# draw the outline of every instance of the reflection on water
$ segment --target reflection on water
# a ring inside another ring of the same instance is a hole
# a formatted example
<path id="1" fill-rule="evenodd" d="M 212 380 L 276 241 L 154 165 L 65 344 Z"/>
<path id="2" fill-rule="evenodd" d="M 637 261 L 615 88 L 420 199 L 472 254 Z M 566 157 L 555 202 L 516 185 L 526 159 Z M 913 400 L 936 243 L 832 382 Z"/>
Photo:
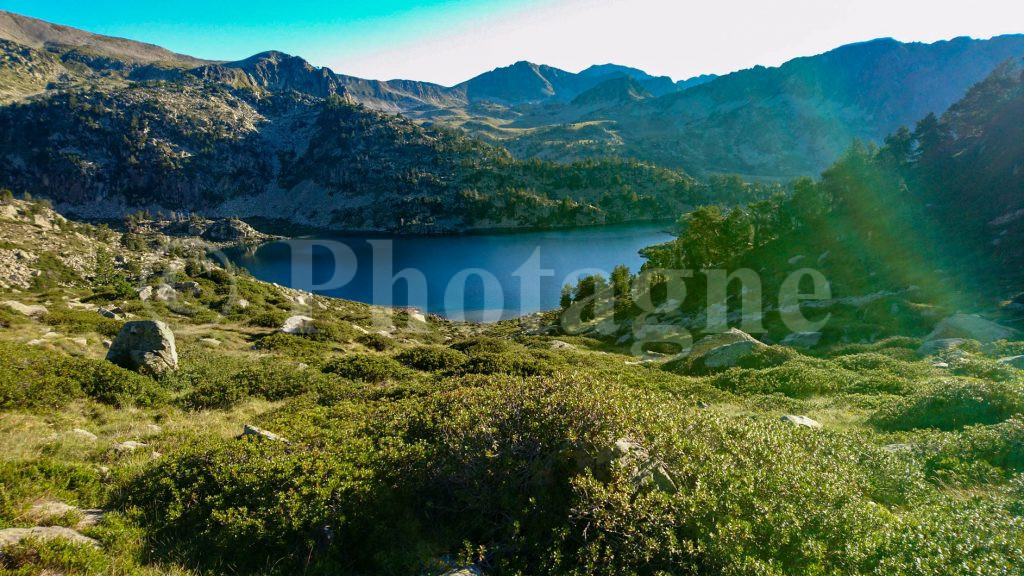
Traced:
<path id="1" fill-rule="evenodd" d="M 625 264 L 636 272 L 643 262 L 638 249 L 672 239 L 663 225 L 626 226 L 503 234 L 434 237 L 396 237 L 383 234 L 320 237 L 266 244 L 253 251 L 236 250 L 228 256 L 259 279 L 337 297 L 381 305 L 414 306 L 455 319 L 488 320 L 511 317 L 557 307 L 563 283 L 575 284 L 577 276 L 600 272 L 606 277 L 617 264 Z"/>

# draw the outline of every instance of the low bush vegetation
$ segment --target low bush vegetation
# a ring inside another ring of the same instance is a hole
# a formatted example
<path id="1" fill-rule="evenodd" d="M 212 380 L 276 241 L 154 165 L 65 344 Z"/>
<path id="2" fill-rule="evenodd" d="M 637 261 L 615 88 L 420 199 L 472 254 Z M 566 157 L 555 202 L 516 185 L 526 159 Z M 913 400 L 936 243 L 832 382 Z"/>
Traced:
<path id="1" fill-rule="evenodd" d="M 324 367 L 325 372 L 353 380 L 363 381 L 373 383 L 379 383 L 406 375 L 407 371 L 398 361 L 386 356 L 371 354 L 350 354 L 331 360 Z"/>
<path id="2" fill-rule="evenodd" d="M 444 371 L 456 369 L 467 361 L 467 356 L 457 350 L 441 346 L 419 346 L 401 351 L 396 357 L 398 361 L 409 367 L 425 371 Z"/>
<path id="3" fill-rule="evenodd" d="M 79 334 L 93 332 L 111 338 L 117 335 L 124 323 L 123 321 L 106 317 L 95 311 L 64 309 L 56 309 L 48 312 L 44 317 L 44 321 L 56 330 L 72 334 Z"/>
<path id="4" fill-rule="evenodd" d="M 1020 383 L 993 382 L 967 378 L 947 378 L 931 382 L 916 392 L 904 398 L 895 399 L 872 416 L 871 422 L 879 428 L 887 430 L 909 430 L 927 428 L 936 428 L 942 430 L 953 430 L 976 424 L 993 424 L 1001 422 L 1024 411 L 1024 389 Z"/>
<path id="5" fill-rule="evenodd" d="M 106 404 L 119 406 L 136 405 L 145 406 L 157 404 L 167 399 L 167 394 L 164 388 L 152 379 L 124 369 L 102 360 L 67 356 L 63 354 L 20 344 L 0 342 L 0 408 L 60 408 L 75 399 L 87 397 Z"/>

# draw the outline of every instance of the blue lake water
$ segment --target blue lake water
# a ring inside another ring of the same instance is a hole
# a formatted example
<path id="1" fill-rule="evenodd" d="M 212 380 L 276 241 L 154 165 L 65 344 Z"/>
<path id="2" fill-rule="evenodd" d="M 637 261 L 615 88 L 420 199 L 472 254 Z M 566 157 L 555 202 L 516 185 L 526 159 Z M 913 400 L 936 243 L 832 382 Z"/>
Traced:
<path id="1" fill-rule="evenodd" d="M 665 224 L 637 225 L 533 232 L 431 237 L 390 236 L 385 234 L 323 236 L 268 243 L 249 253 L 234 252 L 228 255 L 233 262 L 248 269 L 256 278 L 335 297 L 381 305 L 410 306 L 455 319 L 491 321 L 558 307 L 561 288 L 565 283 L 574 284 L 580 275 L 600 273 L 606 277 L 617 264 L 625 264 L 635 273 L 644 261 L 637 250 L 672 239 Z"/>

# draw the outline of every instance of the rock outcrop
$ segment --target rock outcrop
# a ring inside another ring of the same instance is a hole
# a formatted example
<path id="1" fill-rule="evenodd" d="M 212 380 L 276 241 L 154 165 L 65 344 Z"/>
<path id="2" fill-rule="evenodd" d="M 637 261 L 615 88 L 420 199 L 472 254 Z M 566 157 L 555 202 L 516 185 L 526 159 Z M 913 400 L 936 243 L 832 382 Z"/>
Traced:
<path id="1" fill-rule="evenodd" d="M 262 240 L 264 236 L 242 220 L 235 218 L 227 218 L 213 223 L 206 229 L 202 236 L 206 240 L 213 242 L 229 243 L 242 243 Z"/>
<path id="2" fill-rule="evenodd" d="M 62 539 L 74 543 L 98 547 L 99 543 L 95 540 L 85 536 L 73 529 L 59 526 L 39 526 L 30 528 L 11 528 L 0 530 L 0 548 L 16 545 L 28 538 L 44 541 L 49 541 L 57 539 Z"/>

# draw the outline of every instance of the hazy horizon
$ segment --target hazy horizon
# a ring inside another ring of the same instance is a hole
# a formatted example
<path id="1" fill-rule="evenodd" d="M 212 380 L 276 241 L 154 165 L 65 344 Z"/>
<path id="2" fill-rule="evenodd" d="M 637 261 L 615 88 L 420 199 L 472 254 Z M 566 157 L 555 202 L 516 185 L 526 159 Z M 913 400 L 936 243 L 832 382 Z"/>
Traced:
<path id="1" fill-rule="evenodd" d="M 978 0 L 968 15 L 950 1 L 895 3 L 873 0 L 854 5 L 825 6 L 804 0 L 787 0 L 774 6 L 751 2 L 727 2 L 712 6 L 656 0 L 594 2 L 590 0 L 432 0 L 426 3 L 394 0 L 372 3 L 313 1 L 282 7 L 265 0 L 248 1 L 242 8 L 225 3 L 211 5 L 192 0 L 157 6 L 116 0 L 102 0 L 80 7 L 53 0 L 0 0 L 0 9 L 93 32 L 156 44 L 180 53 L 213 60 L 238 60 L 266 50 L 279 50 L 347 75 L 384 80 L 400 78 L 453 85 L 485 72 L 523 60 L 576 72 L 595 64 L 615 63 L 680 80 L 703 74 L 723 74 L 759 65 L 776 66 L 797 57 L 822 53 L 847 44 L 889 37 L 904 42 L 931 42 L 965 36 L 984 38 L 1024 31 L 1011 27 L 1024 20 L 1024 5 L 1010 6 L 994 0 Z"/>

